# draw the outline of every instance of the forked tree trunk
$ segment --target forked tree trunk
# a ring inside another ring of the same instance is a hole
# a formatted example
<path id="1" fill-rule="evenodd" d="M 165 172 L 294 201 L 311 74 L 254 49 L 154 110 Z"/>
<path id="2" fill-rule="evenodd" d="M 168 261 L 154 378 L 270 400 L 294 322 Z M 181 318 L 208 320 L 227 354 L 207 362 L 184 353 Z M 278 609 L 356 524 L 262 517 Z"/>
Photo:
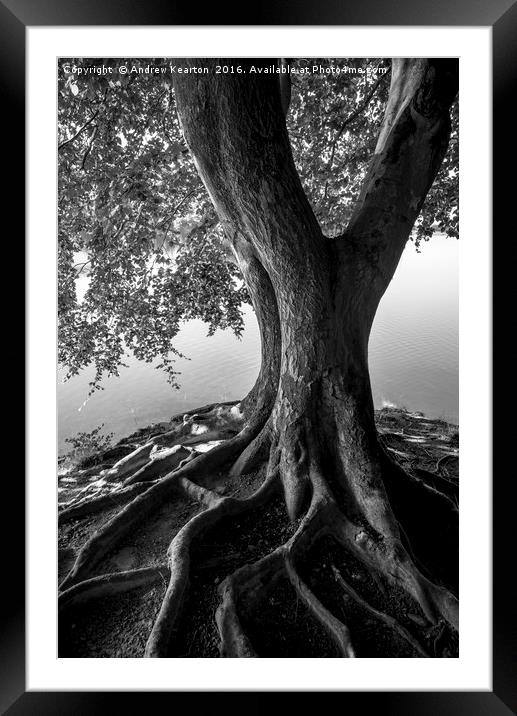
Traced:
<path id="1" fill-rule="evenodd" d="M 312 444 L 312 460 L 325 461 L 353 517 L 365 519 L 379 532 L 395 536 L 398 530 L 386 500 L 381 474 L 381 458 L 376 434 L 367 358 L 368 337 L 377 306 L 394 272 L 411 229 L 447 148 L 449 132 L 448 110 L 457 90 L 455 61 L 398 60 L 394 62 L 390 96 L 377 147 L 352 223 L 340 239 L 330 240 L 323 236 L 302 188 L 291 154 L 278 79 L 275 75 L 249 74 L 250 63 L 243 63 L 243 75 L 185 74 L 177 77 L 175 87 L 181 125 L 199 171 L 241 264 L 260 266 L 270 279 L 278 309 L 281 345 L 280 374 L 271 423 L 289 513 L 293 519 L 303 511 L 307 496 L 307 444 Z M 261 282 L 247 280 L 255 307 L 266 306 L 270 317 L 274 303 Z M 187 60 L 188 64 L 215 68 L 216 60 Z M 260 316 L 258 312 L 264 347 L 272 337 Z M 274 375 L 276 368 L 263 363 L 262 374 Z M 274 353 L 269 350 L 262 359 L 269 362 Z"/>
<path id="2" fill-rule="evenodd" d="M 175 84 L 178 111 L 186 140 L 225 229 L 227 239 L 250 291 L 262 337 L 262 366 L 255 386 L 242 404 L 247 421 L 239 434 L 163 477 L 106 523 L 83 547 L 62 586 L 64 605 L 99 590 L 116 590 L 128 580 L 160 579 L 160 570 L 135 570 L 118 577 L 102 574 L 90 580 L 100 560 L 175 489 L 207 508 L 192 518 L 174 537 L 168 549 L 169 584 L 145 649 L 146 657 L 169 656 L 170 644 L 180 622 L 189 587 L 193 543 L 216 523 L 268 504 L 281 479 L 293 531 L 291 537 L 251 564 L 247 556 L 218 585 L 220 600 L 216 615 L 223 656 L 256 656 L 240 618 L 259 604 L 274 581 L 285 577 L 346 658 L 355 655 L 349 629 L 302 580 L 299 569 L 313 544 L 326 535 L 362 565 L 361 569 L 410 596 L 413 610 L 422 610 L 420 639 L 433 640 L 434 648 L 423 648 L 397 619 L 376 610 L 346 581 L 353 575 L 334 574 L 344 592 L 410 644 L 417 656 L 446 655 L 447 649 L 435 647 L 438 640 L 458 627 L 458 604 L 455 594 L 457 508 L 446 495 L 413 478 L 388 460 L 377 438 L 368 368 L 368 338 L 377 306 L 393 275 L 410 232 L 448 145 L 449 109 L 457 90 L 457 61 L 397 60 L 393 62 L 390 95 L 375 154 L 350 224 L 341 237 L 330 241 L 323 235 L 305 196 L 293 161 L 285 123 L 286 95 L 274 74 L 215 75 L 215 66 L 233 61 L 182 60 L 177 63 L 213 67 L 214 74 L 178 74 Z M 224 498 L 198 484 L 199 477 L 233 463 L 233 473 L 245 473 L 264 460 L 268 471 L 259 489 L 246 499 Z M 403 611 L 405 597 L 394 600 Z M 251 63 L 238 60 L 246 72 Z"/>

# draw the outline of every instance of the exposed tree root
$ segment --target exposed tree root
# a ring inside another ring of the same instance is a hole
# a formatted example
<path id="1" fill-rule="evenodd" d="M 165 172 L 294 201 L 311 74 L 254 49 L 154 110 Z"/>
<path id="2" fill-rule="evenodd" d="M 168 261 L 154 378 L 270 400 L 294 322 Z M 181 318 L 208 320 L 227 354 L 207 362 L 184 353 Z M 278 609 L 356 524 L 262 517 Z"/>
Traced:
<path id="1" fill-rule="evenodd" d="M 343 590 L 343 591 L 352 597 L 359 605 L 379 619 L 383 621 L 392 629 L 400 634 L 415 650 L 420 656 L 425 657 L 429 656 L 418 642 L 405 628 L 389 615 L 376 609 L 366 602 L 343 578 L 335 566 L 332 567 L 337 582 Z"/>
<path id="2" fill-rule="evenodd" d="M 197 455 L 192 453 L 191 446 L 212 441 L 226 441 L 237 434 L 242 426 L 242 417 L 235 404 L 225 405 L 207 406 L 203 409 L 183 415 L 182 420 L 172 419 L 173 428 L 149 437 L 148 441 L 120 460 L 103 474 L 104 479 L 114 483 L 123 480 L 125 485 L 152 480 L 184 464 Z"/>
<path id="3" fill-rule="evenodd" d="M 181 484 L 183 489 L 190 495 L 197 495 L 209 508 L 195 517 L 178 533 L 170 546 L 168 555 L 171 574 L 171 579 L 157 619 L 146 647 L 145 656 L 150 657 L 166 656 L 169 650 L 169 642 L 177 619 L 181 612 L 189 580 L 190 548 L 193 539 L 200 536 L 211 526 L 224 517 L 234 516 L 244 511 L 249 510 L 261 504 L 268 498 L 275 486 L 275 475 L 270 475 L 256 493 L 245 500 L 221 497 L 185 480 Z"/>
<path id="4" fill-rule="evenodd" d="M 452 500 L 454 506 L 457 506 L 458 502 L 458 498 L 459 488 L 458 484 L 439 474 L 437 471 L 433 472 L 419 468 L 415 468 L 414 472 L 416 476 L 421 478 L 425 483 L 429 485 L 437 491 Z"/>
<path id="5" fill-rule="evenodd" d="M 300 578 L 289 559 L 287 558 L 286 563 L 287 572 L 291 582 L 302 599 L 316 617 L 329 632 L 336 642 L 342 656 L 349 658 L 355 657 L 355 654 L 348 627 L 327 610 L 314 594 Z"/>
<path id="6" fill-rule="evenodd" d="M 254 564 L 250 567 L 244 567 L 226 578 L 219 589 L 221 597 L 221 604 L 216 613 L 216 619 L 221 639 L 221 657 L 251 657 L 258 656 L 254 650 L 241 624 L 238 612 L 238 607 L 244 592 L 251 603 L 257 599 L 257 594 L 266 583 L 271 588 L 284 568 L 284 561 L 283 556 L 284 548 L 280 547 Z"/>
<path id="7" fill-rule="evenodd" d="M 312 480 L 314 489 L 311 504 L 292 537 L 285 543 L 266 556 L 251 565 L 245 565 L 226 578 L 219 589 L 221 596 L 221 604 L 217 612 L 217 621 L 221 638 L 221 655 L 229 657 L 255 656 L 239 619 L 239 608 L 249 611 L 249 607 L 264 597 L 282 575 L 287 576 L 297 592 L 315 617 L 335 641 L 342 656 L 352 656 L 353 652 L 346 626 L 338 622 L 318 601 L 297 575 L 291 559 L 300 550 L 306 547 L 325 526 L 325 519 L 328 506 L 328 495 L 314 473 Z"/>
<path id="8" fill-rule="evenodd" d="M 117 488 L 109 495 L 80 500 L 61 511 L 60 523 L 119 506 L 121 510 L 94 533 L 80 550 L 73 567 L 61 585 L 59 602 L 60 614 L 169 580 L 141 656 L 152 657 L 204 655 L 203 637 L 185 636 L 185 619 L 194 619 L 192 628 L 199 628 L 199 619 L 213 619 L 212 642 L 220 656 L 247 658 L 277 653 L 272 643 L 264 644 L 261 632 L 254 626 L 273 613 L 269 595 L 291 591 L 296 614 L 282 612 L 278 615 L 297 637 L 299 652 L 350 658 L 363 655 L 365 648 L 361 629 L 372 629 L 371 624 L 384 625 L 384 643 L 400 643 L 400 654 L 423 657 L 455 654 L 449 642 L 458 626 L 458 602 L 443 580 L 433 581 L 431 567 L 424 572 L 406 547 L 416 544 L 418 557 L 429 557 L 421 547 L 411 515 L 410 506 L 434 504 L 452 518 L 458 512 L 448 497 L 422 477 L 408 476 L 390 461 L 386 469 L 386 488 L 393 510 L 402 527 L 401 538 L 409 531 L 405 546 L 399 539 L 378 533 L 356 519 L 356 507 L 347 515 L 347 503 L 336 499 L 326 467 L 322 467 L 319 448 L 300 426 L 272 443 L 271 422 L 245 429 L 208 452 L 194 456 L 157 480 Z M 112 573 L 98 573 L 106 556 L 134 533 L 147 517 L 176 495 L 198 505 L 198 510 L 174 536 L 167 552 L 167 565 L 154 565 Z M 270 510 L 282 491 L 287 511 L 284 523 L 290 527 L 257 548 L 254 541 L 248 558 L 244 542 L 230 538 L 229 547 L 206 553 L 201 548 L 206 535 L 230 533 L 243 523 L 239 515 L 249 515 L 252 525 Z M 267 477 L 252 495 L 242 498 L 224 496 L 200 484 L 223 467 L 222 481 L 233 461 L 232 473 L 245 473 L 253 465 L 264 464 L 268 450 Z M 335 597 L 329 602 L 311 577 L 307 582 L 308 557 L 321 540 L 331 538 L 348 553 L 340 572 L 332 555 L 327 558 Z M 208 592 L 211 617 L 192 611 L 191 601 Z M 366 574 L 372 586 L 364 594 L 347 574 L 350 569 Z M 403 620 L 395 608 L 406 599 L 409 605 Z M 418 637 L 410 624 L 417 623 Z M 298 610 L 304 615 L 299 623 Z"/>
<path id="9" fill-rule="evenodd" d="M 70 520 L 99 512 L 112 507 L 121 506 L 132 500 L 138 495 L 144 492 L 150 488 L 152 483 L 145 484 L 136 484 L 116 492 L 91 498 L 84 498 L 73 503 L 60 511 L 58 515 L 58 522 L 61 526 Z"/>
<path id="10" fill-rule="evenodd" d="M 198 476 L 217 469 L 226 463 L 247 446 L 259 431 L 261 426 L 247 425 L 239 434 L 214 448 L 210 452 L 199 455 L 182 467 L 171 472 L 127 505 L 100 530 L 90 538 L 80 551 L 73 568 L 61 586 L 65 589 L 80 581 L 90 577 L 94 568 L 109 550 L 113 548 L 127 533 L 172 493 L 181 477 Z"/>
<path id="11" fill-rule="evenodd" d="M 146 585 L 150 585 L 167 579 L 170 574 L 167 564 L 159 567 L 144 568 L 94 577 L 66 590 L 59 595 L 58 607 L 60 612 L 70 607 L 81 604 L 93 599 L 131 590 Z"/>
<path id="12" fill-rule="evenodd" d="M 384 466 L 384 482 L 394 513 L 403 529 L 419 562 L 425 564 L 430 574 L 455 594 L 458 595 L 458 561 L 459 545 L 458 522 L 458 507 L 450 498 L 403 469 L 388 457 Z"/>
<path id="13" fill-rule="evenodd" d="M 180 445 L 176 445 L 169 450 L 164 450 L 151 456 L 150 460 L 144 464 L 141 468 L 124 480 L 123 485 L 128 486 L 137 483 L 147 482 L 152 481 L 167 473 L 184 466 L 197 456 L 195 454 Z"/>
<path id="14" fill-rule="evenodd" d="M 232 467 L 230 473 L 232 475 L 241 475 L 251 472 L 268 459 L 271 446 L 272 432 L 271 420 L 268 420 L 260 432 L 252 442 L 244 449 L 239 457 Z"/>
<path id="15" fill-rule="evenodd" d="M 391 581 L 400 586 L 412 596 L 419 605 L 426 616 L 432 623 L 437 623 L 443 618 L 457 630 L 458 626 L 458 603 L 456 598 L 447 590 L 429 581 L 419 571 L 400 542 L 380 540 L 376 540 L 355 525 L 342 518 L 333 528 L 333 534 L 343 545 L 347 549 L 351 550 L 357 558 L 386 576 Z"/>
<path id="16" fill-rule="evenodd" d="M 242 629 L 238 613 L 239 605 L 255 603 L 261 590 L 270 588 L 284 570 L 313 615 L 327 630 L 338 644 L 342 656 L 353 656 L 354 652 L 347 627 L 329 613 L 298 576 L 293 566 L 293 559 L 300 557 L 314 539 L 331 525 L 336 536 L 355 552 L 369 570 L 379 570 L 413 597 L 431 623 L 436 624 L 443 620 L 448 621 L 456 630 L 458 625 L 457 601 L 448 591 L 430 582 L 419 572 L 400 542 L 376 539 L 341 515 L 335 502 L 328 492 L 318 470 L 314 469 L 310 477 L 313 489 L 311 506 L 292 539 L 277 550 L 253 565 L 243 567 L 226 579 L 222 588 L 222 604 L 218 611 L 218 622 L 221 635 L 223 654 L 230 656 L 246 656 L 253 655 L 246 635 Z M 294 463 L 296 469 L 308 462 L 306 455 L 303 451 Z M 413 638 L 402 628 L 397 631 L 414 646 Z M 424 649 L 417 645 L 416 654 L 425 655 Z M 385 620 L 392 629 L 395 621 L 389 618 Z M 291 486 L 284 484 L 284 491 Z"/>

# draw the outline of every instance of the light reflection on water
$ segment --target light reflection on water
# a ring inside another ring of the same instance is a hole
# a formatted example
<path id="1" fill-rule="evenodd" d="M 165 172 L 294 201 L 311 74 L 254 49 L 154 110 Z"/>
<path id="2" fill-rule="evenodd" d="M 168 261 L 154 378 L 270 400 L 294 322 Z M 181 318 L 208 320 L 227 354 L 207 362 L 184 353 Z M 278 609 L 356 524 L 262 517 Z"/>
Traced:
<path id="1" fill-rule="evenodd" d="M 420 254 L 408 243 L 393 280 L 381 302 L 373 325 L 369 348 L 370 368 L 375 405 L 392 404 L 422 412 L 431 417 L 443 417 L 453 422 L 458 421 L 458 241 L 435 235 L 432 241 L 423 245 Z M 185 325 L 176 340 L 175 346 L 192 360 L 179 360 L 175 366 L 181 373 L 179 390 L 171 390 L 163 374 L 150 365 L 127 358 L 130 368 L 120 368 L 120 377 L 104 381 L 105 390 L 98 392 L 83 406 L 94 370 L 88 370 L 64 384 L 57 380 L 59 453 L 69 449 L 64 439 L 104 423 L 103 432 L 113 432 L 118 439 L 144 425 L 169 419 L 173 415 L 211 402 L 238 399 L 244 396 L 252 385 L 259 369 L 260 339 L 254 315 L 250 308 L 246 313 L 246 329 L 240 342 L 231 332 L 220 332 L 206 338 L 207 326 L 200 321 L 192 321 Z"/>

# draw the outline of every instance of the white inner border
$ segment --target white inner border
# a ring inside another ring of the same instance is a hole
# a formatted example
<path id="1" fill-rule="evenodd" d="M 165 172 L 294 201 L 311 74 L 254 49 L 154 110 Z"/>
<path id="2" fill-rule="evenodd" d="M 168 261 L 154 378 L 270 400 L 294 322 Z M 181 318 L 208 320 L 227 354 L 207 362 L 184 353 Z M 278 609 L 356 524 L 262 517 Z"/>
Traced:
<path id="1" fill-rule="evenodd" d="M 151 28 L 91 27 L 27 28 L 28 135 L 28 333 L 27 636 L 27 690 L 491 690 L 491 395 L 490 391 L 491 199 L 491 28 L 367 27 L 335 27 L 326 28 L 290 27 L 165 27 Z M 282 659 L 280 664 L 274 659 L 174 659 L 58 659 L 56 639 L 56 402 L 56 200 L 56 61 L 57 57 L 221 56 L 324 57 L 459 56 L 460 60 L 460 473 L 461 484 L 460 555 L 460 657 L 456 659 Z"/>

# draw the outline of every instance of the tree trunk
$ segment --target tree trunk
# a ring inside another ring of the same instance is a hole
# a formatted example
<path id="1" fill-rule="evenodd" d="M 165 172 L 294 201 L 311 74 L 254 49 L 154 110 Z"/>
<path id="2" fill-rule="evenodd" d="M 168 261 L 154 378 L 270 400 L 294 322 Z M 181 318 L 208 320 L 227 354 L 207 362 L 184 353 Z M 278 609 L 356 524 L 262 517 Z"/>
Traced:
<path id="1" fill-rule="evenodd" d="M 280 350 L 281 342 L 279 317 L 275 294 L 268 275 L 253 253 L 248 251 L 246 244 L 238 241 L 238 237 L 233 237 L 233 247 L 237 260 L 251 298 L 258 324 L 261 340 L 261 365 L 259 374 L 253 387 L 246 397 L 241 401 L 241 410 L 247 420 L 254 419 L 263 424 L 268 417 L 274 403 L 278 386 L 280 371 Z"/>
<path id="2" fill-rule="evenodd" d="M 387 506 L 382 482 L 367 359 L 368 337 L 377 306 L 393 274 L 413 224 L 442 159 L 449 138 L 448 107 L 455 94 L 451 68 L 446 64 L 404 60 L 394 63 L 389 104 L 374 159 L 349 230 L 337 242 L 324 237 L 305 196 L 291 154 L 282 105 L 281 88 L 276 75 L 248 73 L 251 65 L 244 64 L 245 73 L 238 75 L 185 74 L 177 77 L 175 86 L 180 122 L 198 169 L 241 264 L 268 274 L 275 297 L 280 324 L 281 360 L 277 399 L 272 415 L 274 441 L 280 449 L 280 466 L 289 514 L 293 519 L 301 514 L 306 499 L 306 469 L 301 464 L 309 439 L 325 461 L 331 460 L 331 472 L 347 499 L 348 509 L 357 517 L 357 509 L 380 533 L 396 535 L 398 531 Z M 267 330 L 275 300 L 268 298 L 266 323 L 258 316 L 265 347 L 278 337 Z M 248 277 L 248 285 L 256 308 L 264 301 L 265 291 Z M 261 374 L 270 372 L 271 350 L 265 352 Z M 190 66 L 215 66 L 216 61 L 188 60 Z"/>
<path id="3" fill-rule="evenodd" d="M 281 347 L 280 374 L 275 402 L 269 422 L 247 452 L 257 454 L 266 442 L 270 450 L 268 473 L 280 472 L 287 510 L 292 521 L 307 513 L 317 491 L 323 502 L 338 502 L 341 513 L 370 544 L 378 559 L 388 559 L 407 570 L 400 526 L 386 491 L 389 482 L 392 495 L 401 493 L 386 476 L 386 456 L 378 445 L 368 367 L 368 338 L 378 304 L 393 275 L 413 225 L 446 151 L 450 129 L 449 109 L 457 90 L 457 65 L 456 61 L 394 60 L 390 96 L 377 147 L 350 225 L 340 238 L 332 240 L 323 235 L 302 188 L 291 154 L 278 78 L 271 74 L 249 74 L 250 64 L 242 63 L 246 73 L 239 75 L 184 74 L 175 79 L 177 106 L 183 132 L 200 174 L 242 265 L 253 262 L 269 277 L 278 311 Z M 434 609 L 454 621 L 457 607 L 445 596 Z M 186 60 L 193 67 L 219 64 L 216 60 Z M 237 469 L 248 467 L 247 459 L 239 459 Z M 255 293 L 253 305 L 260 306 L 261 296 Z M 256 286 L 248 282 L 252 296 Z"/>

